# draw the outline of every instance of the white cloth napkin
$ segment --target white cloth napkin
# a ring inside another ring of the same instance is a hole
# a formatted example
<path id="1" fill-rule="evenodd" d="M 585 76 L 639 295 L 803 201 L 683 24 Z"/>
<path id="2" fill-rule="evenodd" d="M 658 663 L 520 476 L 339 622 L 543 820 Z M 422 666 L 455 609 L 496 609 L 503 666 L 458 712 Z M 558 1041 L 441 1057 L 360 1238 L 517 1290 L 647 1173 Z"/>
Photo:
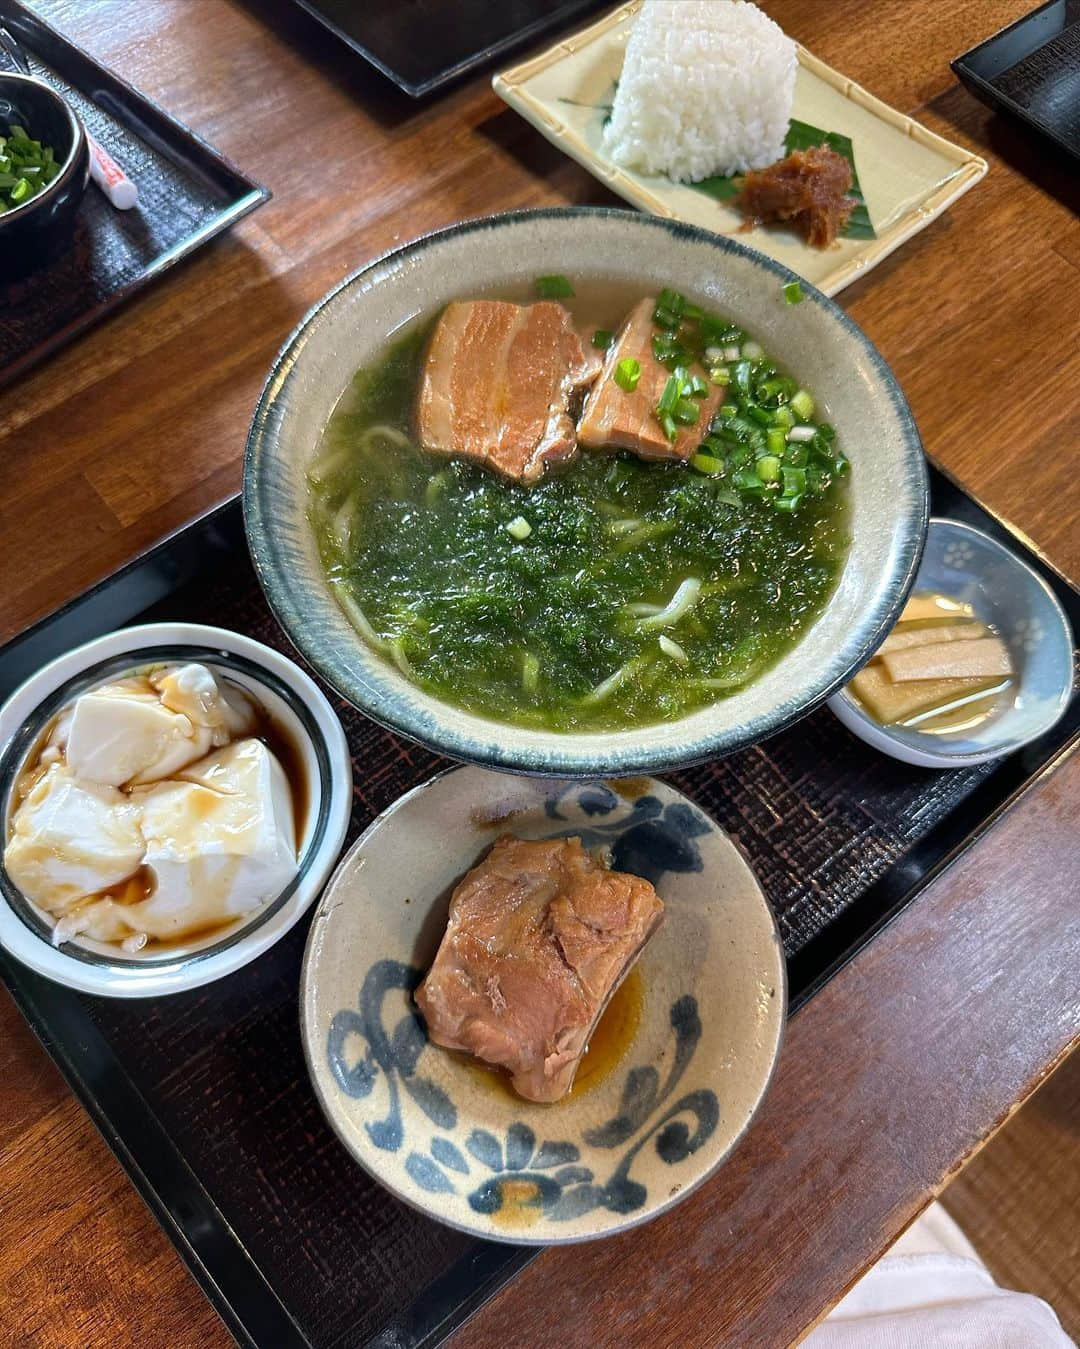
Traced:
<path id="1" fill-rule="evenodd" d="M 934 1204 L 803 1341 L 805 1349 L 1076 1349 L 1048 1304 L 1035 1296 L 999 1288 L 968 1240 L 940 1205 Z"/>

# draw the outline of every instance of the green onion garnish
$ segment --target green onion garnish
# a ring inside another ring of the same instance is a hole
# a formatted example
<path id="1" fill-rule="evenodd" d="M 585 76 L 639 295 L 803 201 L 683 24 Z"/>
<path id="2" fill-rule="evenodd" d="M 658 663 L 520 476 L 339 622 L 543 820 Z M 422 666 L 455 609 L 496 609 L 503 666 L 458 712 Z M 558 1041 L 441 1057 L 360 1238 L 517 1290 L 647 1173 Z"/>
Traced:
<path id="1" fill-rule="evenodd" d="M 505 526 L 506 530 L 515 540 L 522 541 L 527 538 L 532 532 L 532 527 L 528 521 L 522 516 L 517 516 Z"/>
<path id="2" fill-rule="evenodd" d="M 700 398 L 706 397 L 708 393 L 708 385 L 705 379 L 696 372 L 690 375 L 687 384 L 687 390 L 689 397 Z"/>
<path id="3" fill-rule="evenodd" d="M 700 417 L 700 408 L 697 402 L 690 398 L 683 397 L 678 400 L 672 411 L 672 415 L 677 423 L 684 425 L 692 425 L 697 423 Z"/>
<path id="4" fill-rule="evenodd" d="M 6 137 L 0 135 L 0 211 L 5 211 L 30 199 L 45 189 L 60 172 L 61 166 L 55 162 L 55 155 L 51 147 L 31 138 L 23 127 L 12 124 Z"/>
<path id="5" fill-rule="evenodd" d="M 781 472 L 781 463 L 780 458 L 774 455 L 768 455 L 759 459 L 755 466 L 756 475 L 763 483 L 771 483 L 779 480 Z"/>
<path id="6" fill-rule="evenodd" d="M 538 295 L 545 299 L 557 299 L 573 297 L 575 293 L 571 284 L 565 276 L 557 274 L 538 277 L 535 281 L 535 288 Z"/>
<path id="7" fill-rule="evenodd" d="M 665 435 L 669 441 L 675 441 L 678 433 L 678 428 L 672 416 L 668 413 L 660 414 L 659 421 Z"/>
<path id="8" fill-rule="evenodd" d="M 790 403 L 792 409 L 800 420 L 806 422 L 813 416 L 815 408 L 814 400 L 810 393 L 805 389 L 800 388 L 791 398 Z"/>
<path id="9" fill-rule="evenodd" d="M 597 329 L 594 333 L 592 339 L 592 345 L 598 349 L 605 350 L 611 345 L 614 340 L 614 334 L 611 330 L 601 329 Z"/>
<path id="10" fill-rule="evenodd" d="M 613 373 L 613 379 L 620 388 L 627 392 L 633 392 L 637 387 L 641 373 L 640 363 L 635 358 L 624 358 L 618 362 Z"/>
<path id="11" fill-rule="evenodd" d="M 699 451 L 689 459 L 690 467 L 707 476 L 721 476 L 725 470 L 724 461 L 717 457 Z"/>
<path id="12" fill-rule="evenodd" d="M 677 374 L 671 374 L 667 380 L 656 407 L 658 417 L 672 413 L 681 396 L 683 383 Z"/>
<path id="13" fill-rule="evenodd" d="M 784 285 L 783 290 L 784 298 L 789 305 L 794 305 L 800 303 L 804 297 L 801 285 L 799 281 L 794 281 Z"/>
<path id="14" fill-rule="evenodd" d="M 783 455 L 787 446 L 785 434 L 783 429 L 779 427 L 773 427 L 768 430 L 767 435 L 767 443 L 770 455 L 779 457 Z"/>

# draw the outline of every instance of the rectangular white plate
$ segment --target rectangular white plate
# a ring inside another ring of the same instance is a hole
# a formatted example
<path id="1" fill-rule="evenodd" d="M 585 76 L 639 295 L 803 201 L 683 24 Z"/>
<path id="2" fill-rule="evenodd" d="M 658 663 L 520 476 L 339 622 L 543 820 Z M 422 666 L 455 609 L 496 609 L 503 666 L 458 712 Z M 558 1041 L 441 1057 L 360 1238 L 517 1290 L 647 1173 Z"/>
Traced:
<path id="1" fill-rule="evenodd" d="M 799 46 L 793 116 L 816 127 L 850 136 L 861 187 L 877 237 L 872 239 L 843 239 L 825 250 L 811 248 L 792 232 L 774 226 L 743 231 L 741 214 L 692 187 L 623 169 L 612 163 L 602 146 L 603 122 L 622 68 L 629 31 L 643 0 L 634 0 L 532 59 L 494 76 L 494 90 L 546 137 L 628 201 L 649 212 L 685 221 L 736 238 L 785 264 L 831 296 L 863 274 L 925 226 L 987 173 L 987 161 L 935 134 L 879 100 Z"/>

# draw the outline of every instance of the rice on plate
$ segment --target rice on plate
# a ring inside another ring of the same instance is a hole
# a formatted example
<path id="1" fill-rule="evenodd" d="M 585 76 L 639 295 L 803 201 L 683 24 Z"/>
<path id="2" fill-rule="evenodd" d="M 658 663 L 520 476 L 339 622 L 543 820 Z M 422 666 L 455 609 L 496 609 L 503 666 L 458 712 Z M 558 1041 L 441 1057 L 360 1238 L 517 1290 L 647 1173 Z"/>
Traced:
<path id="1" fill-rule="evenodd" d="M 614 161 L 622 166 L 684 182 L 765 167 L 782 158 L 792 109 L 797 63 L 795 42 L 750 0 L 645 0 L 631 34 L 604 142 Z"/>

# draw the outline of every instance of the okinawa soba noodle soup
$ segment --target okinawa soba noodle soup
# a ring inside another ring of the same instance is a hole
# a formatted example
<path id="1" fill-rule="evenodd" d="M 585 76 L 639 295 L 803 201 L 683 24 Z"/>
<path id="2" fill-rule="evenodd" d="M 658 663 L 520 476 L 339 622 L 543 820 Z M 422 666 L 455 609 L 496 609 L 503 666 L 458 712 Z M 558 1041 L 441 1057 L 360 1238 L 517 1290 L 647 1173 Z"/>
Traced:
<path id="1" fill-rule="evenodd" d="M 848 547 L 847 462 L 830 427 L 816 420 L 813 398 L 740 328 L 666 291 L 648 311 L 650 340 L 639 361 L 619 357 L 626 316 L 642 304 L 642 293 L 546 278 L 541 293 L 556 293 L 603 370 L 599 377 L 631 390 L 656 372 L 659 395 L 648 407 L 649 435 L 676 450 L 693 431 L 691 458 L 646 459 L 632 452 L 584 448 L 544 467 L 538 482 L 515 481 L 475 460 L 427 452 L 418 443 L 417 402 L 436 316 L 413 327 L 374 364 L 359 370 L 334 411 L 309 474 L 312 522 L 328 577 L 343 608 L 365 639 L 429 694 L 498 721 L 561 732 L 620 729 L 679 717 L 744 688 L 792 647 L 820 613 L 836 584 Z"/>

